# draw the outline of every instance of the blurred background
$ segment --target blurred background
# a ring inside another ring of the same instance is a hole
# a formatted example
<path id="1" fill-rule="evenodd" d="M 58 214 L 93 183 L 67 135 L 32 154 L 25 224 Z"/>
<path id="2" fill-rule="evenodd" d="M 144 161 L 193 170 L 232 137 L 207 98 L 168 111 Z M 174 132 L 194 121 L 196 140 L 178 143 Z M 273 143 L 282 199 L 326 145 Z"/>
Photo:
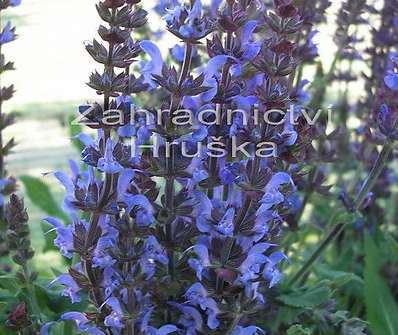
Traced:
<path id="1" fill-rule="evenodd" d="M 99 23 L 93 0 L 24 0 L 21 6 L 7 11 L 1 20 L 3 25 L 10 19 L 17 28 L 18 39 L 14 42 L 7 44 L 4 50 L 7 58 L 15 62 L 16 71 L 7 72 L 2 78 L 5 84 L 15 84 L 16 95 L 3 105 L 5 112 L 18 112 L 18 118 L 16 124 L 8 128 L 4 135 L 6 139 L 14 137 L 18 146 L 8 158 L 7 168 L 15 177 L 32 176 L 41 179 L 48 187 L 56 202 L 61 203 L 63 190 L 55 181 L 51 175 L 42 176 L 49 172 L 68 169 L 68 159 L 79 160 L 79 152 L 70 139 L 80 129 L 71 129 L 69 121 L 73 116 L 77 116 L 77 106 L 83 102 L 96 100 L 95 92 L 86 85 L 89 75 L 94 69 L 94 64 L 84 48 L 84 41 L 94 38 Z M 26 197 L 32 228 L 33 242 L 36 253 L 37 267 L 45 269 L 50 261 L 54 265 L 61 262 L 58 252 L 41 252 L 45 246 L 45 236 L 40 222 L 45 213 Z M 340 2 L 335 0 L 329 14 L 331 18 L 328 25 L 321 28 L 315 40 L 319 47 L 322 62 L 327 68 L 336 47 L 333 42 L 334 24 L 333 16 Z M 158 1 L 145 1 L 144 6 L 149 12 L 149 26 L 152 31 L 164 30 L 163 23 L 152 8 Z M 178 42 L 169 34 L 164 34 L 159 43 L 162 52 L 165 56 L 171 47 Z M 21 194 L 26 192 L 21 182 L 19 182 Z"/>

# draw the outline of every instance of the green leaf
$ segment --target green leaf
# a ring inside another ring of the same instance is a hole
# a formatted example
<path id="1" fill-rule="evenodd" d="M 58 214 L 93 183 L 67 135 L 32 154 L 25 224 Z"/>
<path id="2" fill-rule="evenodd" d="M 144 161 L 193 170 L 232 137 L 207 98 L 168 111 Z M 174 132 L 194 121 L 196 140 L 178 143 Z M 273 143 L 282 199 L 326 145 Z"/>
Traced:
<path id="1" fill-rule="evenodd" d="M 366 335 L 367 323 L 362 320 L 357 318 L 353 318 L 348 320 L 343 323 L 341 331 L 342 335 Z"/>
<path id="2" fill-rule="evenodd" d="M 26 189 L 26 193 L 32 202 L 41 209 L 47 214 L 61 219 L 65 221 L 69 220 L 68 218 L 59 205 L 55 200 L 48 185 L 44 182 L 38 178 L 26 175 L 19 178 L 23 183 Z"/>
<path id="3" fill-rule="evenodd" d="M 365 285 L 365 296 L 367 311 L 367 316 L 371 329 L 375 335 L 398 335 L 398 307 L 393 298 L 390 290 L 385 280 L 380 273 L 383 258 L 381 253 L 371 236 L 368 233 L 365 237 L 365 269 L 364 273 Z"/>
<path id="4" fill-rule="evenodd" d="M 347 284 L 347 283 L 354 282 L 359 285 L 363 285 L 363 281 L 360 277 L 353 273 L 349 272 L 334 270 L 322 265 L 316 267 L 316 273 L 322 278 L 324 278 L 330 280 L 335 286 L 340 287 L 341 287 Z"/>
<path id="5" fill-rule="evenodd" d="M 15 335 L 15 331 L 12 330 L 2 325 L 0 325 L 0 334 L 5 335 Z"/>
<path id="6" fill-rule="evenodd" d="M 70 299 L 60 295 L 59 289 L 51 289 L 46 286 L 35 284 L 35 290 L 37 297 L 39 306 L 42 313 L 53 318 L 60 318 L 61 314 L 68 310 L 72 310 L 81 312 L 87 310 L 87 300 L 82 298 L 82 302 L 71 304 Z"/>
<path id="7" fill-rule="evenodd" d="M 268 323 L 263 325 L 264 328 L 268 327 L 270 328 L 275 332 L 278 330 L 281 325 L 290 325 L 294 323 L 300 322 L 300 316 L 307 310 L 298 308 L 286 306 L 281 306 L 278 310 L 277 316 L 275 322 L 272 322 L 272 324 L 268 324 Z"/>
<path id="8" fill-rule="evenodd" d="M 313 333 L 313 331 L 307 328 L 303 328 L 303 326 L 301 325 L 294 325 L 288 329 L 286 335 L 312 335 Z"/>
<path id="9" fill-rule="evenodd" d="M 392 254 L 392 256 L 394 259 L 398 258 L 398 243 L 391 234 L 387 233 L 385 233 L 385 238 L 387 242 L 389 248 Z"/>
<path id="10" fill-rule="evenodd" d="M 15 276 L 9 275 L 2 275 L 4 276 L 0 276 L 0 288 L 12 293 L 15 294 L 21 289 L 16 281 Z"/>
<path id="11" fill-rule="evenodd" d="M 316 286 L 312 287 L 306 287 L 293 290 L 289 293 L 280 295 L 278 299 L 286 305 L 289 306 L 299 308 L 313 308 L 319 306 L 330 298 L 332 293 L 330 288 L 324 285 L 326 283 L 321 283 Z"/>
<path id="12" fill-rule="evenodd" d="M 30 176 L 20 176 L 20 179 L 23 183 L 25 187 L 27 195 L 32 202 L 44 212 L 48 215 L 62 219 L 65 223 L 69 221 L 69 219 L 54 198 L 48 185 L 41 180 L 37 178 Z M 43 233 L 45 237 L 45 244 L 44 251 L 56 250 L 53 242 L 56 236 L 55 232 L 47 233 L 50 227 L 47 223 L 41 222 L 41 226 Z"/>

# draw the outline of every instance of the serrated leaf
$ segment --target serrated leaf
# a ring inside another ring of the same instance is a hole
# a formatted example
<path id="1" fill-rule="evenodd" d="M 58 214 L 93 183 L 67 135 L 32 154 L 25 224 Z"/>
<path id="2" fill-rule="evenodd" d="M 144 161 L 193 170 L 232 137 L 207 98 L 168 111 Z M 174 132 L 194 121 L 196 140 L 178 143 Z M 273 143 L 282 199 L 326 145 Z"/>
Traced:
<path id="1" fill-rule="evenodd" d="M 350 282 L 354 282 L 358 284 L 359 285 L 363 285 L 363 281 L 360 277 L 353 273 L 349 272 L 334 270 L 321 265 L 316 268 L 316 271 L 319 276 L 319 277 L 324 278 L 329 280 L 336 286 L 340 287 Z"/>
<path id="2" fill-rule="evenodd" d="M 301 325 L 292 325 L 287 331 L 286 335 L 312 335 L 313 333 L 313 331 L 311 329 L 305 328 Z"/>
<path id="3" fill-rule="evenodd" d="M 343 323 L 341 333 L 342 331 L 342 335 L 366 335 L 367 323 L 362 320 L 357 318 L 353 318 L 348 320 Z"/>
<path id="4" fill-rule="evenodd" d="M 316 307 L 320 305 L 329 299 L 332 293 L 330 288 L 324 285 L 319 285 L 314 287 L 309 287 L 297 289 L 287 294 L 283 294 L 278 297 L 278 301 L 279 300 L 288 306 L 299 308 L 312 308 Z"/>
<path id="5" fill-rule="evenodd" d="M 385 280 L 380 273 L 383 257 L 372 237 L 368 234 L 365 235 L 365 268 L 364 275 L 365 283 L 364 287 L 367 312 L 367 316 L 371 329 L 375 335 L 398 335 L 398 307 L 393 298 L 390 290 Z"/>

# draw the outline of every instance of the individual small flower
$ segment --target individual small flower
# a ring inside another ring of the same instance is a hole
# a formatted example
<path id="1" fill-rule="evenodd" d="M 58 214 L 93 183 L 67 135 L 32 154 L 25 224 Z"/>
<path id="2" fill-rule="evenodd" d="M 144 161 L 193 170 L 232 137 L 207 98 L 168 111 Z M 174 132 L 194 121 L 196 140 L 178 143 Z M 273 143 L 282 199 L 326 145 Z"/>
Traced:
<path id="1" fill-rule="evenodd" d="M 153 79 L 152 75 L 159 75 L 162 73 L 163 63 L 163 59 L 160 51 L 158 47 L 152 42 L 147 40 L 144 40 L 139 43 L 140 47 L 151 59 L 150 61 L 146 62 L 141 62 L 140 64 L 141 68 L 140 72 L 144 78 L 144 83 L 149 85 L 152 90 L 158 86 Z"/>
<path id="2" fill-rule="evenodd" d="M 216 226 L 216 230 L 220 233 L 226 236 L 232 236 L 234 228 L 233 221 L 233 220 L 235 216 L 235 208 L 229 208 L 224 215 L 220 221 Z"/>
<path id="3" fill-rule="evenodd" d="M 202 5 L 201 0 L 195 0 L 189 10 L 185 5 L 176 6 L 172 9 L 168 10 L 168 14 L 164 18 L 167 24 L 168 30 L 175 35 L 185 41 L 188 41 L 194 44 L 206 36 L 212 31 L 213 27 L 212 23 L 206 18 L 202 16 Z"/>
<path id="4" fill-rule="evenodd" d="M 147 198 L 143 195 L 136 195 L 126 194 L 121 198 L 127 205 L 126 213 L 131 213 L 134 209 L 135 217 L 136 221 L 138 225 L 143 226 L 148 226 L 152 224 L 154 220 L 153 212 L 153 208 L 151 204 Z"/>
<path id="5" fill-rule="evenodd" d="M 49 331 L 51 327 L 55 324 L 57 323 L 54 322 L 48 322 L 44 324 L 43 324 L 40 329 L 40 335 L 50 335 Z"/>
<path id="6" fill-rule="evenodd" d="M 10 6 L 15 7 L 19 6 L 22 2 L 22 0 L 9 0 L 9 2 Z"/>
<path id="7" fill-rule="evenodd" d="M 314 38 L 319 32 L 318 30 L 312 30 L 307 37 L 307 47 L 309 52 L 312 57 L 314 57 L 318 55 L 318 48 L 316 44 L 315 44 L 313 40 Z"/>
<path id="8" fill-rule="evenodd" d="M 98 162 L 97 168 L 101 171 L 110 174 L 115 174 L 121 172 L 124 168 L 118 163 L 113 154 L 114 147 L 111 139 L 108 139 L 106 143 L 105 153 L 103 157 L 98 160 Z"/>
<path id="9" fill-rule="evenodd" d="M 11 42 L 15 39 L 16 35 L 15 34 L 15 27 L 14 29 L 11 25 L 11 22 L 8 22 L 0 33 L 0 45 L 2 45 Z"/>
<path id="10" fill-rule="evenodd" d="M 123 329 L 124 325 L 122 321 L 123 317 L 123 313 L 121 308 L 120 303 L 117 298 L 113 297 L 106 300 L 103 305 L 108 305 L 111 309 L 111 314 L 107 315 L 105 319 L 104 324 L 109 327 L 119 329 Z"/>
<path id="11" fill-rule="evenodd" d="M 240 179 L 239 173 L 240 171 L 240 166 L 239 162 L 234 162 L 230 164 L 228 164 L 221 169 L 220 170 L 219 176 L 222 184 L 227 185 L 231 184 L 236 181 Z"/>
<path id="12" fill-rule="evenodd" d="M 72 303 L 75 303 L 80 301 L 81 299 L 78 293 L 80 290 L 79 286 L 77 284 L 69 274 L 62 274 L 55 279 L 49 284 L 51 285 L 55 283 L 58 283 L 65 286 L 64 291 L 63 289 L 62 295 L 70 298 Z"/>
<path id="13" fill-rule="evenodd" d="M 11 191 L 15 190 L 16 182 L 16 180 L 15 179 L 11 177 L 12 178 L 6 178 L 0 179 L 0 206 L 3 206 L 4 204 L 4 195 L 10 193 L 10 189 Z"/>
<path id="14" fill-rule="evenodd" d="M 274 174 L 269 183 L 266 185 L 264 194 L 261 200 L 260 199 L 261 205 L 257 211 L 257 215 L 258 215 L 267 210 L 278 204 L 282 203 L 284 200 L 284 195 L 279 191 L 279 187 L 284 184 L 289 184 L 293 186 L 293 182 L 291 178 L 287 173 L 280 172 L 275 174 Z"/>
<path id="15" fill-rule="evenodd" d="M 210 12 L 211 16 L 215 16 L 217 13 L 223 0 L 211 0 L 210 8 Z"/>
<path id="16" fill-rule="evenodd" d="M 103 276 L 103 279 L 101 285 L 103 287 L 104 287 L 105 294 L 105 298 L 110 298 L 113 292 L 119 287 L 120 283 L 123 279 L 119 273 L 112 267 L 108 267 L 104 268 Z"/>
<path id="17" fill-rule="evenodd" d="M 271 288 L 275 286 L 280 280 L 282 276 L 281 272 L 278 270 L 277 266 L 282 260 L 286 259 L 286 256 L 281 252 L 274 252 L 268 257 L 267 258 L 267 262 L 265 266 L 263 274 L 263 278 L 267 280 L 269 283 L 269 288 Z"/>
<path id="18" fill-rule="evenodd" d="M 140 259 L 140 263 L 142 271 L 146 278 L 150 278 L 155 274 L 156 262 L 164 265 L 168 265 L 168 259 L 165 251 L 154 236 L 149 236 L 147 240 L 145 241 L 144 246 L 144 250 L 142 255 Z"/>
<path id="19" fill-rule="evenodd" d="M 188 264 L 189 262 L 190 267 L 195 270 L 197 278 L 201 281 L 202 279 L 202 274 L 205 268 L 210 266 L 211 265 L 209 257 L 209 252 L 207 247 L 203 244 L 198 244 L 193 247 L 193 251 L 195 252 L 198 257 L 198 259 L 194 258 L 189 259 Z"/>
<path id="20" fill-rule="evenodd" d="M 109 251 L 113 246 L 114 248 L 115 243 L 113 239 L 107 236 L 102 236 L 104 237 L 99 238 L 94 252 L 93 261 L 93 266 L 103 268 L 110 267 L 117 262 L 116 261 L 109 253 Z"/>
<path id="21" fill-rule="evenodd" d="M 72 213 L 76 211 L 75 207 L 73 205 L 74 201 L 76 200 L 75 195 L 75 186 L 71 178 L 66 174 L 62 172 L 58 171 L 54 173 L 54 175 L 58 181 L 62 184 L 66 191 L 66 193 L 64 197 L 63 206 L 62 206 L 65 211 L 69 213 Z"/>
<path id="22" fill-rule="evenodd" d="M 206 104 L 210 102 L 216 95 L 218 90 L 218 81 L 221 76 L 220 71 L 225 64 L 230 60 L 235 61 L 234 57 L 223 55 L 217 55 L 209 60 L 205 69 L 204 70 L 205 77 L 203 85 L 210 88 L 205 92 L 195 97 L 187 97 L 186 100 L 190 101 L 190 106 L 185 104 L 186 101 L 184 101 L 184 107 L 188 108 L 192 107 L 196 105 L 198 109 L 202 108 L 206 109 Z"/>
<path id="23" fill-rule="evenodd" d="M 240 281 L 246 284 L 246 283 L 257 278 L 260 272 L 260 265 L 267 263 L 267 257 L 263 254 L 272 246 L 268 243 L 259 243 L 250 248 L 246 258 L 240 266 L 239 269 L 241 273 Z"/>
<path id="24" fill-rule="evenodd" d="M 265 334 L 265 332 L 259 328 L 255 326 L 241 327 L 243 326 L 237 326 L 234 330 L 231 335 L 250 335 Z"/>
<path id="25" fill-rule="evenodd" d="M 243 53 L 240 59 L 244 61 L 250 61 L 254 59 L 259 53 L 261 49 L 261 43 L 259 42 L 252 42 L 252 37 L 255 30 L 258 24 L 256 20 L 249 20 L 243 27 L 241 32 L 240 35 L 240 42 Z"/>
<path id="26" fill-rule="evenodd" d="M 386 77 L 385 75 L 384 81 L 387 87 L 391 89 L 391 90 L 398 91 L 398 73 L 392 72 L 394 71 L 389 71 L 389 72 Z"/>
<path id="27" fill-rule="evenodd" d="M 79 312 L 66 312 L 68 313 L 64 313 L 61 317 L 61 320 L 70 320 L 75 322 L 79 331 L 87 333 L 93 335 L 106 335 L 103 331 L 96 327 L 91 326 L 90 322 L 84 314 Z"/>
<path id="28" fill-rule="evenodd" d="M 167 10 L 167 9 L 171 9 L 178 5 L 178 0 L 159 0 L 154 8 L 155 11 L 160 15 L 164 15 Z"/>
<path id="29" fill-rule="evenodd" d="M 299 84 L 297 89 L 296 96 L 297 101 L 301 104 L 304 104 L 310 101 L 310 96 L 308 92 L 303 88 L 310 83 L 309 82 L 309 81 L 305 79 L 306 80 L 301 80 Z"/>
<path id="30" fill-rule="evenodd" d="M 382 104 L 380 108 L 380 110 L 377 116 L 377 120 L 378 124 L 380 130 L 385 136 L 392 137 L 397 135 L 397 131 L 395 125 L 394 127 L 396 115 L 394 115 L 393 111 L 386 104 Z"/>
<path id="31" fill-rule="evenodd" d="M 203 326 L 203 320 L 202 316 L 198 310 L 197 310 L 193 307 L 177 303 L 171 302 L 169 302 L 170 305 L 180 311 L 182 314 L 179 320 L 179 323 L 183 325 L 185 327 L 186 331 L 186 335 L 196 335 L 197 331 L 201 331 Z"/>
<path id="32" fill-rule="evenodd" d="M 186 46 L 180 44 L 176 44 L 171 50 L 171 54 L 176 61 L 180 63 L 181 63 L 184 61 L 184 57 L 186 48 Z M 195 58 L 197 54 L 197 48 L 193 48 L 192 58 Z"/>
<path id="33" fill-rule="evenodd" d="M 56 239 L 54 240 L 54 244 L 58 247 L 60 251 L 63 256 L 68 258 L 72 258 L 73 252 L 73 232 L 72 225 L 65 226 L 57 219 L 52 217 L 48 217 L 43 219 L 53 226 L 55 231 L 56 231 L 57 235 Z M 52 231 L 51 229 L 48 233 Z"/>
<path id="34" fill-rule="evenodd" d="M 146 328 L 146 330 L 145 334 L 148 335 L 165 335 L 173 333 L 178 331 L 178 329 L 176 326 L 172 325 L 167 325 L 163 326 L 158 329 L 151 327 Z"/>
<path id="35" fill-rule="evenodd" d="M 123 6 L 126 2 L 126 0 L 106 0 L 102 2 L 102 5 L 108 8 L 116 9 L 117 8 Z"/>
<path id="36" fill-rule="evenodd" d="M 187 299 L 187 304 L 195 305 L 199 305 L 202 310 L 205 311 L 208 316 L 208 320 L 207 324 L 210 329 L 215 329 L 219 326 L 219 322 L 216 317 L 219 311 L 215 300 L 209 297 L 207 291 L 200 283 L 196 283 L 190 287 L 187 291 L 185 295 Z"/>

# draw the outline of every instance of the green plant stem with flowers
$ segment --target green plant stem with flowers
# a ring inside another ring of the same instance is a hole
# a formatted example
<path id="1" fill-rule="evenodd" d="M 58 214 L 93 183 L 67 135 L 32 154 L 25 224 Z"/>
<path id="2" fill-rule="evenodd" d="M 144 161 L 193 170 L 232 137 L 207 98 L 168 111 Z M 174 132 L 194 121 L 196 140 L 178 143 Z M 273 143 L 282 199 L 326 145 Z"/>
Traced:
<path id="1" fill-rule="evenodd" d="M 363 184 L 352 205 L 352 213 L 357 213 L 368 194 L 373 188 L 383 170 L 384 170 L 390 161 L 389 159 L 396 144 L 396 140 L 391 138 L 387 138 L 372 169 Z M 291 287 L 295 286 L 307 273 L 311 267 L 323 254 L 327 248 L 343 231 L 350 222 L 341 222 L 345 215 L 344 214 L 345 210 L 338 210 L 335 215 L 332 216 L 327 227 L 335 224 L 337 218 L 339 221 L 326 236 L 322 241 L 317 248 L 296 274 L 292 277 L 288 284 Z M 397 123 L 395 122 L 395 128 Z"/>

